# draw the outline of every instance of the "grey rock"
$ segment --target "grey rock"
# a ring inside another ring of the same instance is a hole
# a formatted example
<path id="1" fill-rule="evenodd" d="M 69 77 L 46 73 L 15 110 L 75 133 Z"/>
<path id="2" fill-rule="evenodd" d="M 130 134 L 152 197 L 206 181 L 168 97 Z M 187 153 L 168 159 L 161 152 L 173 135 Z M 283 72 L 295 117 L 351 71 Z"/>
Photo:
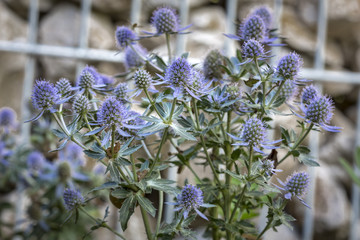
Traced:
<path id="1" fill-rule="evenodd" d="M 50 12 L 46 15 L 40 24 L 40 43 L 50 45 L 74 47 L 78 46 L 80 29 L 80 9 L 73 5 L 69 4 L 61 4 L 57 6 Z M 105 16 L 96 14 L 92 14 L 90 20 L 89 27 L 90 25 L 88 43 L 90 48 L 110 49 L 115 47 L 114 38 L 114 29 L 112 26 L 110 19 Z M 68 59 L 59 59 L 47 57 L 43 57 L 41 60 L 45 70 L 45 77 L 56 80 L 61 77 L 66 77 L 70 79 L 73 79 L 75 72 L 76 61 Z"/>
<path id="2" fill-rule="evenodd" d="M 24 69 L 26 61 L 26 56 L 21 54 L 16 54 L 5 52 L 1 52 L 0 57 L 0 107 L 4 106 L 8 106 L 14 108 L 18 112 L 20 111 L 21 105 L 22 88 L 21 88 L 24 76 Z M 15 41 L 23 42 L 26 41 L 27 26 L 26 22 L 21 19 L 10 10 L 4 3 L 0 2 L 0 26 L 2 26 L 0 29 L 0 40 Z"/>
<path id="3" fill-rule="evenodd" d="M 284 7 L 282 19 L 282 28 L 281 32 L 282 36 L 287 37 L 287 43 L 293 48 L 298 51 L 304 52 L 313 55 L 316 49 L 316 33 L 309 28 L 302 24 L 297 15 L 293 9 L 289 7 Z M 328 40 L 326 44 L 325 56 L 325 60 L 328 65 L 333 69 L 337 69 L 341 66 L 343 66 L 344 62 L 341 50 L 335 43 L 330 40 Z"/>
<path id="4" fill-rule="evenodd" d="M 205 7 L 192 11 L 190 15 L 190 21 L 193 25 L 191 29 L 194 31 L 202 30 L 203 31 L 210 31 L 225 32 L 226 24 L 226 15 L 223 8 L 216 6 L 213 6 L 209 7 Z"/>
<path id="5" fill-rule="evenodd" d="M 345 189 L 337 183 L 333 177 L 329 168 L 324 164 L 319 168 L 317 168 L 317 180 L 316 184 L 314 214 L 315 225 L 314 229 L 316 234 L 327 235 L 328 232 L 337 236 L 334 239 L 339 239 L 345 235 L 344 228 L 349 224 L 350 206 L 349 200 L 347 199 Z"/>

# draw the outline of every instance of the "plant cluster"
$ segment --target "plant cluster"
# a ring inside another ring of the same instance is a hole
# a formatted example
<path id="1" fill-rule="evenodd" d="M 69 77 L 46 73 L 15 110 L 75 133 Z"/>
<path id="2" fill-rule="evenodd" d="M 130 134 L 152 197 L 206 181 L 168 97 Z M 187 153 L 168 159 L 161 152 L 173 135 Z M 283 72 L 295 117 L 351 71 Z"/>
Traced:
<path id="1" fill-rule="evenodd" d="M 97 202 L 93 201 L 89 202 L 90 197 L 86 193 L 97 185 L 101 185 L 105 180 L 104 176 L 105 168 L 99 164 L 90 171 L 85 165 L 86 158 L 81 147 L 73 143 L 69 143 L 61 150 L 56 152 L 50 151 L 58 142 L 50 128 L 54 128 L 47 119 L 41 119 L 32 126 L 30 142 L 24 143 L 22 138 L 18 131 L 19 125 L 15 111 L 8 107 L 0 108 L 0 214 L 1 218 L 0 239 L 12 239 L 16 236 L 25 239 L 57 239 L 60 233 L 64 239 L 75 239 L 88 233 L 86 216 L 76 215 L 78 225 L 64 224 L 67 217 L 64 213 L 68 210 L 77 209 L 86 204 L 88 210 L 95 214 L 99 214 L 98 207 L 105 204 L 106 197 L 99 195 Z M 8 217 L 9 213 L 15 213 L 18 208 L 22 208 L 25 204 L 24 214 L 20 216 L 19 222 L 14 222 Z M 78 191 L 74 194 L 67 189 L 76 187 L 80 187 L 84 196 Z M 16 228 L 20 224 L 24 228 Z M 19 195 L 20 191 L 24 196 Z M 13 200 L 14 195 L 17 201 Z"/>
<path id="2" fill-rule="evenodd" d="M 129 220 L 137 207 L 141 209 L 142 216 L 148 239 L 171 239 L 179 234 L 188 239 L 194 239 L 195 235 L 190 224 L 199 216 L 208 222 L 204 235 L 213 239 L 244 239 L 250 236 L 260 239 L 266 231 L 284 224 L 290 227 L 294 218 L 284 211 L 287 202 L 295 197 L 308 207 L 302 198 L 311 180 L 306 172 L 296 172 L 284 182 L 272 184 L 270 180 L 281 168 L 281 163 L 291 156 L 307 166 L 318 166 L 317 162 L 311 158 L 309 149 L 301 144 L 311 130 L 323 130 L 337 132 L 340 128 L 329 125 L 334 109 L 332 100 L 328 96 L 324 96 L 298 74 L 303 63 L 301 57 L 294 52 L 282 57 L 276 66 L 271 66 L 271 47 L 276 47 L 277 33 L 271 26 L 271 11 L 265 7 L 255 9 L 240 25 L 236 35 L 225 35 L 239 42 L 239 47 L 232 57 L 224 56 L 219 50 L 211 50 L 202 62 L 190 63 L 187 52 L 179 56 L 172 55 L 170 38 L 186 32 L 189 27 L 181 28 L 175 10 L 165 7 L 155 10 L 151 22 L 156 32 L 144 32 L 141 36 L 133 29 L 123 26 L 117 28 L 115 34 L 117 46 L 125 55 L 127 71 L 111 78 L 97 72 L 95 68 L 88 66 L 83 69 L 73 88 L 67 80 L 62 79 L 54 85 L 46 80 L 37 80 L 32 96 L 33 106 L 41 112 L 32 120 L 37 119 L 45 113 L 50 113 L 60 128 L 53 130 L 62 142 L 56 150 L 61 151 L 72 142 L 81 148 L 86 155 L 104 165 L 107 182 L 92 189 L 91 193 L 102 191 L 109 193 L 112 202 L 119 210 L 121 228 L 125 231 Z M 83 206 L 85 202 L 76 185 L 64 182 L 64 201 L 67 209 L 72 213 L 81 210 L 95 221 L 95 228 L 105 227 L 124 239 L 122 234 L 116 232 L 107 225 L 106 221 L 92 217 Z M 176 166 L 181 170 L 187 168 L 192 172 L 197 186 L 181 182 L 179 187 L 174 187 L 174 182 L 163 178 L 163 171 Z M 165 36 L 168 49 L 168 60 L 154 53 L 150 53 L 140 45 L 141 39 Z M 279 115 L 297 118 L 299 131 L 280 127 L 281 138 L 273 140 L 270 133 L 277 130 L 269 123 Z M 253 219 L 264 205 L 268 207 L 267 224 L 264 229 L 257 229 Z M 164 223 L 163 216 L 163 204 L 171 204 L 175 206 L 174 220 L 170 223 Z M 74 168 L 59 162 L 58 167 L 63 169 L 58 176 L 68 178 Z M 212 175 L 201 179 L 193 168 L 195 162 Z M 153 192 L 158 192 L 159 200 L 157 209 L 147 196 Z M 177 151 L 166 156 L 161 155 L 162 150 L 169 143 Z M 174 202 L 164 202 L 164 193 L 174 195 Z M 282 158 L 277 159 L 277 149 L 283 149 L 287 152 Z M 153 229 L 149 223 L 149 215 L 156 218 L 156 224 Z M 146 150 L 146 157 L 141 157 L 137 154 L 140 149 Z M 150 135 L 156 135 L 159 140 L 149 142 Z M 34 172 L 38 167 L 41 162 L 34 161 Z M 65 104 L 73 107 L 64 108 Z"/>

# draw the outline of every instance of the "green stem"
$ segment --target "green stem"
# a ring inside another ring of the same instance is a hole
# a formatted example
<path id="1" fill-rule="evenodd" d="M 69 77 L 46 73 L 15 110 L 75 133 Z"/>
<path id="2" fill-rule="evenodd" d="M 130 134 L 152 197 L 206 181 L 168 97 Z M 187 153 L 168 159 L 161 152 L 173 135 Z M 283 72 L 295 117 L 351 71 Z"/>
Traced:
<path id="1" fill-rule="evenodd" d="M 148 148 L 144 140 L 141 140 L 141 143 L 145 152 L 149 158 L 153 159 L 153 157 Z"/>
<path id="2" fill-rule="evenodd" d="M 300 138 L 298 140 L 290 150 L 278 163 L 279 164 L 283 162 L 288 156 L 290 156 L 292 151 L 296 150 L 296 149 L 304 140 L 310 132 L 314 125 L 312 122 L 310 125 L 303 136 Z"/>
<path id="3" fill-rule="evenodd" d="M 148 240 L 152 240 L 153 239 L 151 230 L 149 222 L 149 220 L 146 210 L 140 205 L 141 212 L 143 221 L 145 227 L 146 233 Z"/>
<path id="4" fill-rule="evenodd" d="M 169 120 L 168 118 L 168 123 L 171 124 L 172 122 L 172 118 L 176 105 L 177 98 L 174 98 L 172 103 L 172 107 L 170 113 Z"/>
<path id="5" fill-rule="evenodd" d="M 202 184 L 203 184 L 202 180 L 201 179 L 194 170 L 191 166 L 190 163 L 186 163 L 186 165 L 189 169 L 194 175 L 198 181 Z"/>
<path id="6" fill-rule="evenodd" d="M 87 150 L 89 149 L 85 146 L 74 137 L 72 136 L 71 135 L 66 126 L 65 124 L 63 127 L 63 125 L 57 116 L 56 113 L 53 113 L 53 116 L 58 125 L 67 136 L 74 142 L 78 145 L 85 150 Z"/>
<path id="7" fill-rule="evenodd" d="M 266 86 L 266 82 L 265 82 L 261 73 L 257 58 L 255 58 L 255 63 L 257 71 L 261 79 L 263 91 L 263 98 L 262 101 L 263 99 L 262 103 L 263 109 L 265 112 L 265 104 L 266 106 L 265 101 Z"/>
<path id="8" fill-rule="evenodd" d="M 231 216 L 229 220 L 229 223 L 231 223 L 231 222 L 235 216 L 236 211 L 244 196 L 246 189 L 246 184 L 245 184 L 241 193 L 237 201 L 233 210 L 231 214 Z"/>
<path id="9" fill-rule="evenodd" d="M 111 148 L 111 154 L 113 160 L 115 157 L 115 150 L 114 152 L 115 144 L 115 126 L 112 126 L 111 131 L 112 131 L 111 135 L 112 133 Z"/>
<path id="10" fill-rule="evenodd" d="M 261 233 L 257 236 L 256 240 L 259 240 L 263 235 L 270 227 L 272 223 L 272 219 L 270 220 L 269 220 L 267 224 Z"/>
<path id="11" fill-rule="evenodd" d="M 226 130 L 229 134 L 231 131 L 231 115 L 232 111 L 229 111 L 227 115 L 228 115 L 227 118 L 227 130 Z"/>
<path id="12" fill-rule="evenodd" d="M 268 106 L 271 106 L 272 104 L 278 96 L 280 93 L 281 89 L 285 83 L 287 81 L 285 80 L 281 81 L 281 82 L 277 90 L 277 91 L 270 101 L 270 102 Z"/>
<path id="13" fill-rule="evenodd" d="M 160 227 L 162 216 L 164 201 L 164 195 L 163 191 L 159 191 L 159 207 L 157 219 L 157 223 L 155 233 L 155 240 L 157 240 L 157 237 Z"/>
<path id="14" fill-rule="evenodd" d="M 99 146 L 106 152 L 106 149 L 102 146 L 101 142 L 98 137 L 94 134 L 93 136 L 92 134 L 92 138 L 95 139 Z M 86 114 L 84 114 L 84 118 L 87 128 L 91 131 L 93 130 L 89 123 L 88 119 Z"/>
<path id="15" fill-rule="evenodd" d="M 140 53 L 137 51 L 138 50 L 134 48 L 132 44 L 129 44 L 130 48 L 144 61 L 148 63 L 155 69 L 159 72 L 162 73 L 165 71 L 163 70 L 151 62 Z"/>
<path id="16" fill-rule="evenodd" d="M 166 121 L 162 116 L 155 106 L 155 104 L 151 97 L 150 96 L 147 90 L 148 89 L 144 89 L 144 91 L 150 103 L 158 115 L 163 121 L 163 122 L 167 122 Z"/>
<path id="17" fill-rule="evenodd" d="M 163 134 L 159 147 L 159 149 L 158 150 L 155 158 L 153 164 L 152 164 L 148 173 L 149 174 L 151 173 L 159 160 L 160 156 L 161 150 L 166 139 L 169 127 L 168 129 L 168 127 L 164 130 Z"/>
<path id="18" fill-rule="evenodd" d="M 133 154 L 131 154 L 130 157 L 131 162 L 132 166 L 133 178 L 137 183 L 138 179 L 136 172 L 136 169 L 135 162 Z"/>
<path id="19" fill-rule="evenodd" d="M 221 183 L 217 175 L 215 168 L 211 159 L 208 153 L 207 149 L 203 135 L 200 135 L 201 142 L 204 150 L 204 152 L 206 156 L 207 161 L 211 168 L 215 179 L 217 183 L 217 184 L 221 185 Z M 194 99 L 192 99 L 192 102 L 195 113 L 196 123 L 197 128 L 200 130 L 200 126 L 198 114 L 198 111 L 196 103 Z"/>
<path id="20" fill-rule="evenodd" d="M 253 158 L 253 146 L 251 146 L 250 149 L 249 157 L 248 170 L 248 178 L 251 174 L 251 170 Z"/>
<path id="21" fill-rule="evenodd" d="M 99 220 L 95 218 L 86 211 L 83 207 L 79 207 L 78 209 L 79 209 L 86 215 L 91 219 L 98 225 L 107 229 L 119 237 L 124 240 L 126 240 L 126 238 L 121 234 L 111 228 L 108 224 L 103 221 L 99 221 Z"/>
<path id="22" fill-rule="evenodd" d="M 172 59 L 171 54 L 170 39 L 170 35 L 171 34 L 167 33 L 164 35 L 166 36 L 166 40 L 168 52 L 168 56 L 169 64 L 170 64 Z"/>

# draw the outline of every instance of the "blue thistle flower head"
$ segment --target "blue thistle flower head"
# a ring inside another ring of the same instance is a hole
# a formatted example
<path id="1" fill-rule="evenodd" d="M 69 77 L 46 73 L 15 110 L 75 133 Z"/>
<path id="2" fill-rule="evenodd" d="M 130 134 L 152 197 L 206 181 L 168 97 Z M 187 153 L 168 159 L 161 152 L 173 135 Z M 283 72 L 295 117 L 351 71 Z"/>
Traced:
<path id="1" fill-rule="evenodd" d="M 38 151 L 34 151 L 30 153 L 27 158 L 27 165 L 28 169 L 30 172 L 35 173 L 40 172 L 43 168 L 46 162 L 46 160 L 43 154 Z"/>
<path id="2" fill-rule="evenodd" d="M 266 135 L 266 129 L 263 122 L 259 119 L 255 118 L 251 118 L 247 120 L 243 126 L 242 133 L 242 137 L 243 141 L 248 143 L 251 146 L 258 146 L 264 142 Z"/>
<path id="3" fill-rule="evenodd" d="M 78 79 L 78 86 L 82 89 L 89 89 L 93 87 L 96 83 L 96 79 L 97 80 L 93 73 L 91 69 L 87 66 L 82 71 Z"/>
<path id="4" fill-rule="evenodd" d="M 227 85 L 226 86 L 226 91 L 229 100 L 238 100 L 242 97 L 242 93 L 241 88 L 239 83 L 233 82 L 235 83 L 231 83 Z"/>
<path id="5" fill-rule="evenodd" d="M 189 93 L 193 96 L 193 94 L 189 88 L 190 87 L 193 81 L 192 76 L 193 76 L 191 64 L 185 58 L 181 57 L 177 58 L 177 60 L 176 58 L 166 70 L 164 80 L 175 92 L 174 91 L 174 96 L 176 97 L 180 94 L 181 94 L 184 89 Z"/>
<path id="6" fill-rule="evenodd" d="M 221 80 L 223 75 L 223 70 L 220 66 L 219 68 L 220 65 L 224 65 L 224 58 L 220 51 L 216 50 L 213 50 L 209 52 L 205 58 L 203 65 L 203 70 L 205 77 L 206 78 L 211 80 L 214 79 Z"/>
<path id="7" fill-rule="evenodd" d="M 176 204 L 178 207 L 174 210 L 178 211 L 182 209 L 184 211 L 183 214 L 184 218 L 186 219 L 191 210 L 194 209 L 199 215 L 201 217 L 206 220 L 208 220 L 206 216 L 198 210 L 198 208 L 204 206 L 203 197 L 203 193 L 200 188 L 198 188 L 195 186 L 188 184 L 184 186 L 180 194 L 177 195 L 177 200 Z"/>
<path id="8" fill-rule="evenodd" d="M 308 104 L 315 98 L 319 95 L 319 92 L 317 88 L 313 85 L 311 85 L 304 87 L 304 88 L 301 95 L 301 102 L 304 104 Z"/>
<path id="9" fill-rule="evenodd" d="M 145 61 L 140 57 L 139 56 L 132 48 L 128 46 L 125 50 L 125 65 L 127 69 L 136 68 L 138 68 L 144 65 Z M 141 46 L 140 44 L 133 45 L 133 47 L 134 48 L 135 48 L 137 52 L 144 56 L 145 56 L 148 54 L 146 49 Z"/>
<path id="10" fill-rule="evenodd" d="M 2 127 L 7 130 L 16 126 L 16 117 L 17 119 L 16 113 L 12 108 L 6 107 L 2 107 L 4 108 L 0 108 L 0 128 Z"/>
<path id="11" fill-rule="evenodd" d="M 253 15 L 256 15 L 260 17 L 263 21 L 266 27 L 266 28 L 270 28 L 272 23 L 272 14 L 270 8 L 266 6 L 261 6 L 253 10 L 252 16 Z"/>
<path id="12" fill-rule="evenodd" d="M 135 86 L 139 89 L 146 89 L 151 85 L 152 81 L 152 77 L 150 74 L 150 73 L 143 69 L 138 69 L 134 74 L 133 79 L 134 77 Z"/>
<path id="13" fill-rule="evenodd" d="M 133 44 L 133 41 L 137 40 L 137 37 L 135 33 L 129 28 L 125 26 L 118 26 L 115 32 L 115 36 L 117 47 L 120 49 L 124 48 L 130 44 Z"/>
<path id="14" fill-rule="evenodd" d="M 126 107 L 118 100 L 114 97 L 108 97 L 103 103 L 99 111 L 98 112 L 98 120 L 99 124 L 103 124 L 110 127 L 114 126 L 119 127 L 121 126 L 123 121 L 127 118 L 128 111 Z"/>
<path id="15" fill-rule="evenodd" d="M 298 92 L 298 88 L 294 81 L 286 80 L 286 81 L 280 91 L 279 97 L 283 97 L 287 100 L 285 101 L 290 101 L 294 99 Z"/>
<path id="16" fill-rule="evenodd" d="M 65 206 L 68 211 L 70 211 L 84 204 L 84 199 L 82 195 L 79 190 L 72 189 L 68 188 L 67 187 L 64 191 L 63 196 Z"/>
<path id="17" fill-rule="evenodd" d="M 265 53 L 263 45 L 258 41 L 254 39 L 250 39 L 245 42 L 244 43 L 242 49 L 242 54 L 244 58 L 253 59 L 261 57 L 265 55 Z"/>
<path id="18" fill-rule="evenodd" d="M 42 80 L 37 80 L 33 89 L 33 92 L 31 97 L 34 108 L 41 110 L 47 110 L 54 111 L 53 106 L 58 103 L 60 99 L 60 95 L 54 85 L 48 81 Z"/>
<path id="19" fill-rule="evenodd" d="M 277 71 L 279 75 L 283 77 L 285 79 L 295 80 L 298 74 L 300 69 L 302 66 L 302 59 L 299 55 L 294 52 L 293 52 L 281 58 L 277 67 Z"/>
<path id="20" fill-rule="evenodd" d="M 88 98 L 83 95 L 77 95 L 77 96 L 74 101 L 73 106 L 73 112 L 76 114 L 85 114 L 89 111 L 91 106 L 89 101 Z"/>
<path id="21" fill-rule="evenodd" d="M 334 107 L 332 99 L 326 96 L 317 96 L 311 100 L 308 105 L 302 106 L 301 107 L 305 115 L 304 117 L 307 121 L 319 126 L 328 131 L 334 132 L 338 132 L 341 128 L 333 126 L 328 125 L 333 115 Z"/>
<path id="22" fill-rule="evenodd" d="M 161 7 L 154 11 L 153 14 L 151 21 L 153 26 L 156 28 L 157 34 L 169 33 L 173 33 L 178 31 L 179 23 L 179 19 L 174 9 L 167 7 Z"/>
<path id="23" fill-rule="evenodd" d="M 118 100 L 123 104 L 130 102 L 129 97 L 129 89 L 127 83 L 120 83 L 114 90 L 114 92 L 113 92 L 116 99 Z"/>
<path id="24" fill-rule="evenodd" d="M 263 154 L 265 153 L 260 149 L 262 147 L 268 149 L 274 149 L 278 147 L 272 145 L 282 141 L 281 139 L 279 140 L 272 141 L 270 142 L 266 140 L 266 135 L 267 137 L 265 124 L 259 119 L 255 117 L 251 118 L 250 118 L 243 124 L 241 133 L 239 138 L 230 134 L 227 134 L 231 137 L 236 140 L 241 141 L 240 143 L 236 143 L 232 145 L 244 146 L 248 146 L 251 147 L 256 151 Z"/>
<path id="25" fill-rule="evenodd" d="M 72 87 L 68 79 L 64 78 L 61 78 L 56 82 L 55 87 L 62 98 L 66 98 L 70 96 L 71 95 Z"/>
<path id="26" fill-rule="evenodd" d="M 265 159 L 261 161 L 260 162 L 259 167 L 260 171 L 264 173 L 267 177 L 271 177 L 273 175 L 277 173 L 275 172 L 279 172 L 283 171 L 280 169 L 276 169 L 274 165 L 274 161 L 270 159 Z"/>
<path id="27" fill-rule="evenodd" d="M 190 86 L 189 85 L 189 89 L 194 91 L 194 94 L 195 92 L 197 96 L 201 96 L 206 95 L 210 93 L 212 89 L 210 88 L 212 81 L 207 80 L 204 75 L 203 72 L 198 69 L 193 68 L 192 71 L 192 82 Z M 191 94 L 188 94 L 185 90 L 185 95 L 189 96 Z"/>
<path id="28" fill-rule="evenodd" d="M 63 159 L 69 161 L 73 163 L 73 166 L 84 166 L 85 164 L 85 159 L 83 149 L 78 145 L 73 142 L 70 142 L 66 147 L 64 152 L 65 154 L 63 157 L 66 159 Z"/>
<path id="29" fill-rule="evenodd" d="M 260 16 L 256 15 L 250 15 L 249 17 L 245 19 L 244 23 L 240 26 L 239 30 L 239 34 L 244 41 L 248 41 L 248 40 L 252 39 L 256 40 L 260 42 L 264 41 L 266 37 L 266 26 L 263 20 Z"/>
<path id="30" fill-rule="evenodd" d="M 125 139 L 125 141 L 130 137 L 138 137 L 138 131 L 142 128 L 146 126 L 146 121 L 138 117 L 142 116 L 137 112 L 133 111 L 129 111 L 127 116 L 127 120 L 124 122 L 126 123 L 126 127 L 122 127 L 121 129 L 122 131 L 127 133 L 127 135 L 124 139 L 124 136 L 119 136 L 120 139 L 124 141 Z"/>
<path id="31" fill-rule="evenodd" d="M 277 187 L 282 190 L 286 191 L 285 195 L 284 196 L 285 198 L 290 200 L 293 196 L 297 197 L 306 207 L 310 207 L 301 199 L 306 193 L 307 189 L 309 185 L 310 179 L 309 175 L 305 172 L 304 171 L 302 172 L 295 172 L 290 176 L 287 179 L 285 183 L 278 179 L 279 183 L 283 186 L 281 187 Z"/>

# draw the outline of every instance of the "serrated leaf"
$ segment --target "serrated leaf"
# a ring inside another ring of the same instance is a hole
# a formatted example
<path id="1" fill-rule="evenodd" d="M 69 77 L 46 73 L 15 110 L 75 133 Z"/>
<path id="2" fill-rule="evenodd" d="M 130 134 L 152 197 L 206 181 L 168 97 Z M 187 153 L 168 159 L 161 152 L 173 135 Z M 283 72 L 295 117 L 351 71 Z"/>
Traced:
<path id="1" fill-rule="evenodd" d="M 146 182 L 148 187 L 150 187 L 154 189 L 168 193 L 175 193 L 175 194 L 179 191 L 174 187 L 172 185 L 177 182 L 173 181 L 164 179 L 151 179 Z"/>
<path id="2" fill-rule="evenodd" d="M 340 162 L 353 181 L 359 186 L 360 186 L 360 176 L 357 176 L 357 175 L 354 170 L 353 168 L 345 159 L 341 158 L 340 161 Z"/>
<path id="3" fill-rule="evenodd" d="M 120 219 L 120 223 L 123 231 L 125 231 L 127 229 L 127 225 L 128 221 L 133 213 L 137 202 L 135 197 L 133 196 L 135 195 L 132 195 L 126 199 L 121 207 L 119 211 Z"/>
<path id="4" fill-rule="evenodd" d="M 149 122 L 153 122 L 155 123 L 162 122 L 162 120 L 158 118 L 151 116 L 138 116 L 138 118 L 142 119 Z"/>
<path id="5" fill-rule="evenodd" d="M 116 188 L 118 185 L 118 183 L 113 181 L 109 182 L 107 182 L 103 184 L 100 186 L 96 187 L 89 191 L 89 193 L 91 193 L 95 191 L 104 190 L 102 189 Z"/>
<path id="6" fill-rule="evenodd" d="M 103 127 L 97 128 L 83 135 L 85 136 L 89 136 L 94 135 L 98 133 L 104 129 L 105 129 L 106 126 L 101 126 Z"/>
<path id="7" fill-rule="evenodd" d="M 103 153 L 96 152 L 92 150 L 84 150 L 84 153 L 88 156 L 94 159 L 101 160 L 104 158 L 105 158 L 105 153 L 101 152 Z"/>
<path id="8" fill-rule="evenodd" d="M 119 188 L 115 189 L 115 190 L 111 192 L 111 195 L 116 198 L 122 199 L 126 198 L 130 196 L 131 192 L 126 190 L 123 188 Z"/>
<path id="9" fill-rule="evenodd" d="M 120 155 L 123 156 L 127 156 L 132 154 L 142 147 L 141 143 L 140 145 L 133 146 L 129 148 L 128 148 L 125 150 L 120 152 Z"/>
<path id="10" fill-rule="evenodd" d="M 146 198 L 139 194 L 136 194 L 136 198 L 138 202 L 145 210 L 147 212 L 153 217 L 155 217 L 156 211 L 155 207 L 152 204 L 150 200 Z"/>
<path id="11" fill-rule="evenodd" d="M 64 138 L 68 137 L 67 136 L 64 132 L 57 129 L 53 129 L 51 130 L 54 135 L 61 139 Z"/>
<path id="12" fill-rule="evenodd" d="M 301 162 L 308 166 L 313 167 L 317 167 L 321 165 L 317 162 L 318 161 L 313 160 L 313 158 L 307 155 L 301 155 L 299 158 L 300 162 Z"/>
<path id="13" fill-rule="evenodd" d="M 241 180 L 241 181 L 244 180 L 243 177 L 244 176 L 238 175 L 228 170 L 225 170 L 225 173 L 229 174 L 231 176 L 236 179 Z"/>
<path id="14" fill-rule="evenodd" d="M 183 128 L 180 126 L 173 124 L 172 123 L 171 128 L 174 130 L 175 134 L 188 140 L 195 141 L 197 141 L 197 139 L 189 133 L 187 132 L 185 128 Z"/>
<path id="15" fill-rule="evenodd" d="M 167 125 L 169 124 L 165 124 L 161 122 L 157 123 L 155 123 L 151 125 L 140 130 L 139 133 L 140 135 L 143 134 L 156 132 L 161 130 L 169 126 Z"/>

